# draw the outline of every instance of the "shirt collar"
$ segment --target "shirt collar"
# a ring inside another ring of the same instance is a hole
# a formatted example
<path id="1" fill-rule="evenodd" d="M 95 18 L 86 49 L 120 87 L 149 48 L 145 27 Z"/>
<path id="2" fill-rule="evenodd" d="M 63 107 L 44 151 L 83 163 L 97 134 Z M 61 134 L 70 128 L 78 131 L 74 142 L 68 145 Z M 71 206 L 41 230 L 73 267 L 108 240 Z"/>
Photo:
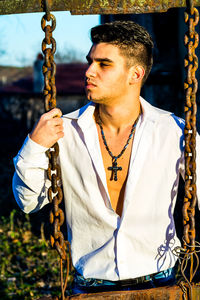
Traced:
<path id="1" fill-rule="evenodd" d="M 171 115 L 172 113 L 158 108 L 152 105 L 145 100 L 141 97 L 140 96 L 140 100 L 142 109 L 143 116 L 142 116 L 144 121 L 146 119 L 156 122 L 155 121 L 158 119 L 167 115 Z"/>
<path id="2" fill-rule="evenodd" d="M 73 112 L 67 114 L 63 116 L 65 118 L 78 120 L 77 121 L 80 127 L 85 127 L 83 128 L 89 127 L 92 123 L 93 125 L 94 119 L 91 117 L 93 116 L 96 104 L 92 102 L 90 102 L 81 108 Z M 159 118 L 167 115 L 171 115 L 172 113 L 155 107 L 149 103 L 141 97 L 140 96 L 140 100 L 142 109 L 142 121 L 146 120 L 150 120 L 154 122 Z"/>
<path id="3" fill-rule="evenodd" d="M 77 120 L 78 123 L 81 128 L 86 128 L 90 126 L 93 122 L 94 121 L 92 116 L 93 116 L 96 105 L 95 103 L 91 102 L 89 102 L 89 103 L 77 110 L 73 112 L 69 113 L 65 115 L 63 115 L 63 118 L 67 118 L 73 120 Z"/>

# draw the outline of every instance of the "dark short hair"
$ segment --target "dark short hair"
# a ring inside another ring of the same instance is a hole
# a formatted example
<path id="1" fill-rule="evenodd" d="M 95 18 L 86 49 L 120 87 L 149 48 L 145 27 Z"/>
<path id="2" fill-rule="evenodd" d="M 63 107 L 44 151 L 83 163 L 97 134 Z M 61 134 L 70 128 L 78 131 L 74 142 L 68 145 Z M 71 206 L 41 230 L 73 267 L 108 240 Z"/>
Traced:
<path id="1" fill-rule="evenodd" d="M 127 62 L 128 68 L 136 62 L 140 63 L 144 67 L 145 71 L 145 75 L 143 79 L 143 83 L 145 82 L 151 70 L 153 62 L 152 51 L 153 47 L 153 43 L 152 39 L 150 35 L 145 28 L 134 22 L 129 20 L 130 21 L 116 21 L 96 26 L 91 29 L 91 40 L 93 44 L 104 43 L 109 43 L 118 46 L 120 50 L 121 54 L 127 58 Z"/>

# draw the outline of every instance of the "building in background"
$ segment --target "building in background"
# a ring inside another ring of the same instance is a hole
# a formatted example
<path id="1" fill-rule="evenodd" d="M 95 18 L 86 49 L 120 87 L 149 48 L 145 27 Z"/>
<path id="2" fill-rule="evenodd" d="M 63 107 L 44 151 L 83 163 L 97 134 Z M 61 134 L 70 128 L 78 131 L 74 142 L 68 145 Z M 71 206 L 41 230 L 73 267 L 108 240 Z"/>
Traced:
<path id="1" fill-rule="evenodd" d="M 34 67 L 17 68 L 13 67 L 0 67 L 0 114 L 1 112 L 0 130 L 6 126 L 10 126 L 12 130 L 18 126 L 22 132 L 28 132 L 44 111 L 44 103 L 42 94 L 44 81 L 42 72 L 43 58 L 42 56 L 34 63 Z M 58 64 L 56 72 L 57 106 L 61 109 L 64 114 L 77 109 L 87 103 L 84 88 L 84 76 L 87 65 L 82 63 L 71 63 L 67 64 Z M 16 123 L 14 127 L 13 126 L 12 122 Z"/>

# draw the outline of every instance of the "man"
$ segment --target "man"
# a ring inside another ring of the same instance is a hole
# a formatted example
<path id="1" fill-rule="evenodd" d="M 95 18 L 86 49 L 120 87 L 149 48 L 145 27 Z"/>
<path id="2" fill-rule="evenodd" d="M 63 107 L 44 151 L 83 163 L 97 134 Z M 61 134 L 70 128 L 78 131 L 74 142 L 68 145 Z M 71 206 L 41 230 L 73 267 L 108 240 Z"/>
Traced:
<path id="1" fill-rule="evenodd" d="M 179 174 L 184 175 L 183 130 L 185 122 L 170 113 L 153 107 L 140 97 L 140 91 L 151 69 L 153 42 L 147 31 L 142 27 L 131 21 L 117 21 L 112 23 L 98 26 L 91 30 L 91 37 L 93 44 L 87 56 L 88 66 L 85 76 L 87 98 L 92 102 L 79 110 L 63 116 L 59 109 L 55 109 L 43 115 L 14 160 L 16 169 L 13 184 L 15 197 L 20 207 L 27 213 L 36 211 L 48 203 L 47 191 L 50 184 L 46 176 L 48 161 L 45 151 L 58 141 L 60 148 L 60 159 L 68 233 L 68 238 L 71 244 L 72 259 L 76 272 L 74 293 L 124 289 L 145 288 L 175 283 L 174 268 L 177 258 L 172 251 L 181 244 L 176 235 L 173 216 L 179 179 Z"/>

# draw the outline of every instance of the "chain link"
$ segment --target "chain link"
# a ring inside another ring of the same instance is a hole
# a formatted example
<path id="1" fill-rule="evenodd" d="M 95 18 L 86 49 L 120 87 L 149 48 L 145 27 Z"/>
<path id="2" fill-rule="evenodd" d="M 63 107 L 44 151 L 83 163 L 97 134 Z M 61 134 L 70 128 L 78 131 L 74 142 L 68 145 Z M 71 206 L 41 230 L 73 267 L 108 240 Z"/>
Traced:
<path id="1" fill-rule="evenodd" d="M 185 120 L 186 120 L 184 133 L 185 135 L 185 194 L 183 208 L 183 222 L 184 226 L 183 241 L 183 245 L 185 257 L 182 262 L 182 266 L 190 259 L 191 266 L 190 267 L 190 278 L 189 282 L 191 282 L 197 270 L 198 266 L 194 269 L 194 257 L 196 257 L 196 245 L 195 238 L 196 234 L 195 227 L 195 208 L 197 199 L 196 198 L 196 114 L 197 110 L 196 99 L 196 94 L 198 86 L 197 80 L 195 77 L 195 73 L 198 67 L 198 59 L 195 50 L 197 48 L 199 40 L 199 34 L 194 30 L 199 21 L 199 14 L 198 9 L 194 8 L 193 1 L 189 0 L 187 3 L 187 7 L 185 13 L 185 22 L 188 27 L 188 30 L 185 35 L 184 42 L 188 52 L 186 58 L 185 56 L 184 64 L 187 71 L 187 75 L 184 86 L 186 96 L 185 105 Z M 196 264 L 199 264 L 198 259 Z"/>
<path id="2" fill-rule="evenodd" d="M 41 25 L 42 29 L 45 33 L 45 38 L 43 39 L 42 46 L 42 50 L 44 54 L 45 58 L 45 61 L 43 66 L 44 82 L 44 88 L 45 106 L 45 110 L 48 111 L 55 107 L 56 107 L 56 88 L 55 83 L 56 65 L 54 61 L 54 54 L 56 50 L 56 44 L 55 40 L 52 36 L 52 32 L 53 32 L 56 26 L 56 21 L 55 17 L 51 14 L 47 15 L 46 13 L 42 18 Z M 51 21 L 52 25 L 46 25 L 46 21 Z"/>
<path id="3" fill-rule="evenodd" d="M 47 174 L 48 179 L 51 181 L 51 185 L 48 190 L 48 196 L 49 202 L 53 204 L 53 208 L 50 213 L 50 222 L 53 226 L 53 235 L 50 236 L 51 246 L 55 247 L 60 256 L 61 286 L 62 300 L 66 299 L 65 296 L 65 291 L 67 287 L 68 276 L 69 272 L 69 258 L 67 254 L 67 248 L 69 248 L 69 244 L 64 238 L 61 228 L 64 222 L 64 213 L 59 206 L 61 203 L 63 198 L 63 194 L 61 186 L 61 171 L 60 166 L 58 163 L 59 147 L 57 142 L 46 153 L 49 159 Z M 56 40 L 52 37 L 52 33 L 56 26 L 56 20 L 54 16 L 50 13 L 49 8 L 48 1 L 46 0 L 44 2 L 44 6 L 46 13 L 42 18 L 41 23 L 42 30 L 46 33 L 42 43 L 42 50 L 44 54 L 43 75 L 44 73 L 44 89 L 43 93 L 45 102 L 45 111 L 47 112 L 56 107 L 56 88 L 55 83 L 56 65 L 54 61 L 54 56 L 56 49 Z M 66 271 L 66 277 L 64 282 L 63 267 L 64 262 L 67 266 Z M 47 22 L 51 22 L 51 25 L 47 24 Z"/>

